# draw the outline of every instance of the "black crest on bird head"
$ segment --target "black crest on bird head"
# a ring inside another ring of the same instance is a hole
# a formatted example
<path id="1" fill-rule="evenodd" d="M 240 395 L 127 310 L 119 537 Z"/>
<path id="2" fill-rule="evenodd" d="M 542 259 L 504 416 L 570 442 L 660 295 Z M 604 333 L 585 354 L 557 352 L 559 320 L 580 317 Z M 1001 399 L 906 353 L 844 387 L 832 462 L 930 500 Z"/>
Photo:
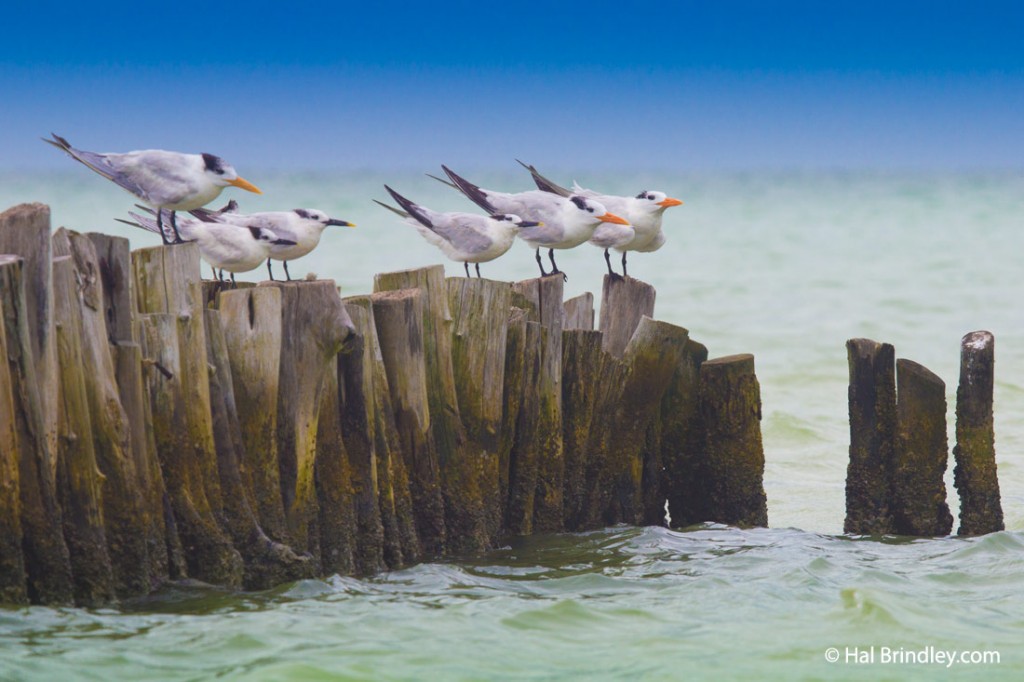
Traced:
<path id="1" fill-rule="evenodd" d="M 587 210 L 586 202 L 584 198 L 579 196 L 573 196 L 569 199 L 581 210 Z"/>
<path id="2" fill-rule="evenodd" d="M 249 231 L 254 239 L 259 240 L 262 238 L 262 232 L 260 228 L 252 226 L 248 226 Z"/>
<path id="3" fill-rule="evenodd" d="M 204 161 L 205 169 L 221 176 L 225 171 L 225 161 L 219 157 L 215 155 L 207 153 L 202 153 L 201 155 Z"/>
<path id="4" fill-rule="evenodd" d="M 302 218 L 307 219 L 316 219 L 308 210 L 300 208 L 297 208 L 292 211 Z"/>
<path id="5" fill-rule="evenodd" d="M 641 192 L 634 198 L 640 199 L 644 199 L 648 198 L 648 192 L 649 191 L 645 190 Z"/>

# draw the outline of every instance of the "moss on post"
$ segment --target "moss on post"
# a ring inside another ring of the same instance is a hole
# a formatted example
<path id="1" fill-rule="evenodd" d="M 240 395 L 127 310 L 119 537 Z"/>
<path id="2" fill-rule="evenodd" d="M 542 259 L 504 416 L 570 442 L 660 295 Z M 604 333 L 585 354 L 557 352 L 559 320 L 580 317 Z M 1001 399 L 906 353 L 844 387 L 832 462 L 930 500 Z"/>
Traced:
<path id="1" fill-rule="evenodd" d="M 849 414 L 851 439 L 846 484 L 846 515 L 843 532 L 855 534 L 886 534 L 895 532 L 892 516 L 890 483 L 892 479 L 896 428 L 896 403 L 895 354 L 893 346 L 866 339 L 852 339 L 847 342 L 849 370 Z"/>
<path id="2" fill-rule="evenodd" d="M 978 535 L 1004 530 L 1004 525 L 995 457 L 993 414 L 994 357 L 994 336 L 988 331 L 977 331 L 965 335 L 961 342 L 960 380 L 957 392 L 956 420 L 956 445 L 953 452 L 955 458 L 954 481 L 960 497 L 960 522 L 959 535 Z"/>
<path id="3" fill-rule="evenodd" d="M 754 372 L 754 356 L 743 354 L 708 360 L 700 367 L 700 411 L 705 430 L 705 442 L 708 475 L 710 520 L 737 526 L 767 526 L 766 496 L 763 485 L 764 455 L 760 431 L 761 407 L 759 384 Z"/>
<path id="4" fill-rule="evenodd" d="M 2 299 L 0 302 L 0 604 L 27 604 L 26 576 L 22 546 L 23 538 L 21 524 L 20 490 L 18 469 L 21 455 L 16 424 L 16 416 L 10 369 L 7 362 L 8 354 L 5 330 Z"/>

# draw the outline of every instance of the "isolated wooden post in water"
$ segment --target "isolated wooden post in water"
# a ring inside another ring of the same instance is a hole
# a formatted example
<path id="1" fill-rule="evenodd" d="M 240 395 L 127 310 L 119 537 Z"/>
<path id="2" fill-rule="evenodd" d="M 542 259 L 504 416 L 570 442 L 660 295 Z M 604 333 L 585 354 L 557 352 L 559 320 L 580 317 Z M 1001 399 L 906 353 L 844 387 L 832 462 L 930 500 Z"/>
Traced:
<path id="1" fill-rule="evenodd" d="M 615 357 L 620 358 L 644 315 L 653 318 L 656 293 L 654 287 L 640 280 L 609 275 L 604 275 L 600 317 L 600 329 L 604 334 L 604 349 Z"/>
<path id="2" fill-rule="evenodd" d="M 956 445 L 953 452 L 955 458 L 954 481 L 960 497 L 960 522 L 959 535 L 977 535 L 1004 530 L 1004 525 L 995 458 L 993 415 L 994 356 L 994 336 L 988 331 L 977 331 L 965 335 L 961 342 L 960 380 L 957 392 L 956 423 Z"/>
<path id="3" fill-rule="evenodd" d="M 41 603 L 55 605 L 71 603 L 73 598 L 72 579 L 68 550 L 62 535 L 61 511 L 56 494 L 55 472 L 50 463 L 57 460 L 49 448 L 31 337 L 22 257 L 0 254 L 0 303 L 8 353 L 2 360 L 7 361 L 14 403 L 15 427 L 20 454 L 18 475 L 24 557 L 29 594 Z M 52 297 L 52 291 L 47 281 L 47 295 Z"/>
<path id="4" fill-rule="evenodd" d="M 453 320 L 452 339 L 452 360 L 461 418 L 468 437 L 474 445 L 473 456 L 478 458 L 479 483 L 487 521 L 488 542 L 497 540 L 502 520 L 502 492 L 500 487 L 499 454 L 502 431 L 502 406 L 507 336 L 508 314 L 511 298 L 511 288 L 507 283 L 483 279 L 449 278 L 447 282 L 449 302 Z"/>
<path id="5" fill-rule="evenodd" d="M 316 553 L 316 536 L 309 533 L 309 524 L 316 521 L 316 498 L 314 482 L 314 465 L 316 450 L 316 435 L 324 381 L 332 360 L 339 352 L 353 329 L 333 280 L 294 282 L 264 282 L 259 286 L 280 288 L 282 296 L 282 343 L 279 388 L 278 440 L 282 495 L 292 545 L 296 550 Z"/>
<path id="6" fill-rule="evenodd" d="M 564 330 L 594 330 L 595 324 L 594 298 L 592 293 L 586 292 L 564 302 L 565 320 Z"/>
<path id="7" fill-rule="evenodd" d="M 533 392 L 524 394 L 523 409 L 535 409 L 536 419 L 534 438 L 536 452 L 532 455 L 536 464 L 536 488 L 533 504 L 532 532 L 558 532 L 564 528 L 563 509 L 564 467 L 562 433 L 562 334 L 565 324 L 565 310 L 563 302 L 564 281 L 562 276 L 555 275 L 516 282 L 512 290 L 533 306 L 530 321 L 540 323 L 542 330 L 537 342 L 541 343 L 538 371 Z"/>
<path id="8" fill-rule="evenodd" d="M 74 324 L 85 368 L 84 381 L 96 462 L 103 477 L 102 494 L 104 524 L 117 595 L 123 597 L 143 595 L 149 592 L 148 558 L 145 520 L 141 511 L 140 487 L 133 457 L 129 421 L 121 402 L 109 340 L 111 336 L 107 326 L 108 310 L 102 280 L 102 271 L 93 241 L 83 235 L 61 228 L 53 236 L 53 249 L 56 256 L 70 255 L 73 263 L 74 289 L 66 295 L 75 296 L 71 302 L 77 309 L 61 319 Z M 121 324 L 121 333 L 131 339 L 131 325 L 129 319 Z M 66 369 L 62 367 L 62 375 L 66 376 Z M 55 286 L 55 297 L 60 293 Z"/>
<path id="9" fill-rule="evenodd" d="M 282 334 L 281 289 L 274 287 L 258 287 L 223 292 L 220 297 L 220 308 L 244 450 L 245 483 L 249 488 L 261 528 L 273 541 L 289 543 L 282 499 L 278 455 L 277 430 Z"/>
<path id="10" fill-rule="evenodd" d="M 699 402 L 700 367 L 708 359 L 708 349 L 691 338 L 687 343 L 682 359 L 676 368 L 660 406 L 661 429 L 659 442 L 663 500 L 667 499 L 672 526 L 679 527 L 710 520 L 705 482 L 707 478 L 707 460 L 703 456 L 704 431 L 700 415 Z M 649 508 L 647 522 L 651 523 L 664 517 L 664 508 Z"/>
<path id="11" fill-rule="evenodd" d="M 891 505 L 891 489 L 896 431 L 896 405 L 895 352 L 893 346 L 866 339 L 852 339 L 847 342 L 849 369 L 849 412 L 851 440 L 846 483 L 846 515 L 843 532 L 854 534 L 885 534 L 894 532 Z"/>
<path id="12" fill-rule="evenodd" d="M 431 433 L 441 470 L 441 485 L 444 501 L 447 549 L 455 553 L 478 551 L 489 547 L 488 520 L 481 490 L 478 451 L 469 440 L 461 418 L 452 361 L 452 318 L 449 310 L 443 265 L 375 275 L 374 290 L 379 292 L 403 289 L 420 289 L 422 293 L 424 344 Z"/>
<path id="13" fill-rule="evenodd" d="M 754 370 L 754 357 L 748 353 L 706 361 L 700 367 L 700 410 L 704 426 L 709 490 L 709 508 L 712 521 L 743 526 L 768 526 L 766 497 L 763 485 L 764 457 L 760 428 L 761 412 L 760 389 Z"/>
<path id="14" fill-rule="evenodd" d="M 95 453 L 92 423 L 85 383 L 86 368 L 81 345 L 82 327 L 74 265 L 69 256 L 54 261 L 53 269 L 54 310 L 60 386 L 59 396 L 57 489 L 63 512 L 64 535 L 70 553 L 76 605 L 97 606 L 111 601 L 115 597 L 111 564 L 104 526 L 100 473 Z"/>
<path id="15" fill-rule="evenodd" d="M 382 552 L 387 566 L 393 569 L 415 562 L 420 555 L 409 485 L 409 476 L 401 453 L 385 368 L 377 335 L 372 303 L 369 295 L 344 298 L 355 329 L 351 351 L 339 364 L 338 376 L 342 435 L 352 471 L 357 529 L 356 571 L 369 571 L 370 561 L 378 561 L 378 552 Z M 369 559 L 365 565 L 361 563 L 360 556 Z M 371 508 L 376 503 L 378 511 Z"/>
<path id="16" fill-rule="evenodd" d="M 897 383 L 897 436 L 892 485 L 892 507 L 895 530 L 897 534 L 923 536 L 947 535 L 951 530 L 953 520 L 946 502 L 946 490 L 943 478 L 949 453 L 947 443 L 945 384 L 938 376 L 916 362 L 899 358 L 896 363 Z"/>
<path id="17" fill-rule="evenodd" d="M 21 451 L 19 446 L 14 397 L 12 393 L 13 383 L 10 374 L 3 310 L 2 296 L 0 296 L 0 604 L 25 604 L 28 599 L 22 541 L 19 470 Z"/>
<path id="18" fill-rule="evenodd" d="M 373 316 L 380 345 L 401 450 L 410 479 L 410 489 L 419 544 L 425 556 L 433 558 L 445 551 L 446 532 L 439 463 L 435 443 L 431 436 L 431 414 L 427 392 L 426 360 L 424 356 L 422 291 L 417 288 L 379 293 L 372 295 Z"/>

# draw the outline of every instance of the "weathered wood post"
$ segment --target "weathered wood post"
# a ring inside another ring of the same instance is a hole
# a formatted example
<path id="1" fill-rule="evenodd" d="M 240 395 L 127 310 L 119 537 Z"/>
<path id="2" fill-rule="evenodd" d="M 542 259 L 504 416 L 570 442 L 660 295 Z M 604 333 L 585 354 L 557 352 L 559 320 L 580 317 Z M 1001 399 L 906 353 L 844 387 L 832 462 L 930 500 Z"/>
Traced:
<path id="1" fill-rule="evenodd" d="M 103 311 L 111 343 L 121 344 L 135 341 L 133 334 L 132 321 L 135 308 L 131 293 L 131 265 L 130 244 L 128 239 L 99 233 L 87 233 L 86 237 L 90 240 L 95 250 L 98 270 L 98 283 L 103 293 Z"/>
<path id="2" fill-rule="evenodd" d="M 9 357 L 5 331 L 2 297 L 0 294 L 0 604 L 25 604 L 28 600 L 26 585 L 27 581 L 22 546 L 23 538 L 21 524 L 19 469 L 21 450 L 19 446 L 14 397 L 12 393 L 13 384 L 7 359 Z"/>
<path id="3" fill-rule="evenodd" d="M 682 527 L 710 519 L 705 482 L 707 478 L 707 462 L 703 456 L 704 432 L 699 406 L 700 366 L 708 359 L 708 349 L 703 345 L 691 339 L 686 344 L 683 355 L 673 374 L 660 406 L 660 440 L 656 445 L 660 452 L 661 493 L 654 504 L 647 504 L 647 524 L 660 523 L 664 516 L 663 502 L 667 500 L 673 527 Z"/>
<path id="4" fill-rule="evenodd" d="M 316 449 L 316 435 L 324 381 L 334 359 L 353 330 L 352 325 L 333 280 L 318 281 L 262 282 L 261 287 L 275 287 L 281 290 L 282 312 L 282 336 L 277 431 L 282 494 L 291 543 L 296 550 L 308 552 L 318 556 L 318 535 L 309 531 L 309 526 L 317 520 L 314 468 Z"/>
<path id="5" fill-rule="evenodd" d="M 316 454 L 314 466 L 314 478 L 317 502 L 320 560 L 320 570 L 322 574 L 350 575 L 356 572 L 355 565 L 357 522 L 355 513 L 353 475 L 341 428 L 338 376 L 338 357 L 330 361 L 324 380 L 316 438 Z M 372 573 L 382 568 L 382 560 L 367 572 Z"/>
<path id="6" fill-rule="evenodd" d="M 14 404 L 15 428 L 19 450 L 18 475 L 24 562 L 28 581 L 27 591 L 31 601 L 52 605 L 69 604 L 73 599 L 72 579 L 68 549 L 63 538 L 61 512 L 56 493 L 55 471 L 52 466 L 56 459 L 49 444 L 31 335 L 31 324 L 26 296 L 23 258 L 11 255 L 0 255 L 0 303 L 7 346 L 6 360 Z M 47 278 L 45 294 L 36 294 L 52 301 L 52 290 Z"/>
<path id="7" fill-rule="evenodd" d="M 564 330 L 594 330 L 595 324 L 594 298 L 592 293 L 586 292 L 564 302 L 565 320 Z"/>
<path id="8" fill-rule="evenodd" d="M 212 422 L 207 350 L 198 249 L 194 243 L 168 247 L 154 247 L 133 251 L 133 276 L 148 359 L 157 362 L 166 372 L 149 373 L 148 383 L 153 414 L 153 430 L 178 533 L 181 538 L 190 575 L 215 584 L 239 586 L 243 576 L 243 561 L 215 516 L 224 506 L 220 484 Z"/>
<path id="9" fill-rule="evenodd" d="M 351 351 L 339 364 L 339 386 L 341 430 L 353 476 L 357 530 L 356 570 L 361 573 L 369 571 L 381 552 L 386 566 L 395 569 L 415 562 L 419 555 L 408 474 L 400 449 L 385 369 L 377 334 L 370 296 L 357 296 L 344 299 L 355 329 Z"/>
<path id="10" fill-rule="evenodd" d="M 527 345 L 540 342 L 540 355 L 532 394 L 525 394 L 522 409 L 536 410 L 535 436 L 536 486 L 532 512 L 532 528 L 524 528 L 522 532 L 557 532 L 564 528 L 563 507 L 564 467 L 562 433 L 562 334 L 565 324 L 565 310 L 563 302 L 564 278 L 556 275 L 516 282 L 512 290 L 531 305 L 530 321 L 541 324 L 541 334 L 533 334 L 528 330 Z M 527 365 L 528 376 L 531 368 Z M 513 460 L 512 468 L 517 466 Z"/>
<path id="11" fill-rule="evenodd" d="M 419 545 L 425 557 L 437 557 L 446 550 L 446 530 L 440 466 L 435 441 L 431 436 L 431 414 L 427 389 L 427 372 L 424 351 L 423 293 L 418 288 L 376 293 L 371 298 L 375 323 L 401 450 L 410 479 L 410 491 Z"/>
<path id="12" fill-rule="evenodd" d="M 847 342 L 849 369 L 849 412 L 851 441 L 846 483 L 846 516 L 843 532 L 854 534 L 885 534 L 894 532 L 892 515 L 890 486 L 893 474 L 896 422 L 895 352 L 893 346 L 866 339 L 852 339 Z"/>
<path id="13" fill-rule="evenodd" d="M 287 544 L 289 540 L 282 499 L 278 454 L 277 429 L 282 336 L 281 288 L 273 287 L 255 287 L 223 292 L 220 297 L 220 309 L 244 448 L 243 453 L 244 481 L 250 492 L 261 528 L 273 540 Z"/>
<path id="14" fill-rule="evenodd" d="M 635 278 L 605 275 L 603 282 L 600 322 L 600 329 L 604 334 L 604 350 L 617 358 L 621 357 L 635 330 L 644 316 L 653 318 L 656 291 L 653 286 Z"/>
<path id="15" fill-rule="evenodd" d="M 504 384 L 508 315 L 511 299 L 511 289 L 508 283 L 481 279 L 449 278 L 447 282 L 449 303 L 453 319 L 452 340 L 452 360 L 460 412 L 469 440 L 474 444 L 472 457 L 476 457 L 475 467 L 487 521 L 488 542 L 497 541 L 503 518 L 499 468 L 499 452 L 502 435 L 502 397 Z"/>
<path id="16" fill-rule="evenodd" d="M 960 522 L 959 535 L 979 535 L 1004 530 L 1003 518 L 995 457 L 993 417 L 994 357 L 994 336 L 988 331 L 976 331 L 965 335 L 961 342 L 960 378 L 957 393 L 956 420 L 956 443 L 953 452 L 955 458 L 954 481 L 960 497 Z"/>
<path id="17" fill-rule="evenodd" d="M 404 289 L 420 289 L 422 293 L 424 345 L 430 420 L 430 430 L 441 471 L 441 487 L 444 503 L 447 549 L 453 553 L 475 552 L 489 547 L 488 519 L 481 490 L 479 456 L 469 439 L 461 419 L 452 360 L 452 317 L 449 310 L 443 265 L 375 275 L 374 290 L 380 292 Z"/>
<path id="18" fill-rule="evenodd" d="M 563 496 L 565 527 L 570 531 L 582 530 L 586 524 L 588 497 L 587 470 L 594 455 L 588 447 L 592 431 L 600 426 L 593 421 L 597 418 L 597 405 L 603 381 L 602 372 L 606 355 L 602 349 L 603 337 L 602 332 L 583 329 L 570 329 L 563 332 L 562 400 L 563 414 L 563 435 L 564 481 Z"/>
<path id="19" fill-rule="evenodd" d="M 754 371 L 754 357 L 748 353 L 714 359 L 703 363 L 700 369 L 700 411 L 705 431 L 710 513 L 712 521 L 743 526 L 768 526 L 766 497 L 763 485 L 764 455 L 760 431 L 761 407 L 759 384 Z"/>
<path id="20" fill-rule="evenodd" d="M 133 457 L 129 421 L 121 402 L 111 350 L 107 321 L 112 315 L 121 333 L 131 334 L 130 319 L 125 323 L 125 311 L 111 312 L 105 301 L 102 270 L 93 242 L 86 236 L 61 228 L 53 236 L 54 255 L 71 257 L 73 265 L 73 289 L 62 294 L 70 299 L 65 304 L 78 310 L 66 309 L 62 319 L 65 325 L 70 324 L 81 350 L 81 359 L 87 369 L 83 375 L 87 410 L 96 461 L 103 478 L 102 493 L 103 519 L 113 575 L 113 585 L 118 597 L 141 596 L 150 590 L 145 519 L 141 511 L 140 484 Z M 67 369 L 61 366 L 62 376 L 67 376 Z M 55 297 L 61 293 L 55 286 Z"/>
<path id="21" fill-rule="evenodd" d="M 97 606 L 111 601 L 115 596 L 111 563 L 104 526 L 101 476 L 96 457 L 92 424 L 85 384 L 86 367 L 81 346 L 82 328 L 75 269 L 70 256 L 61 256 L 53 264 L 54 312 L 59 375 L 57 491 L 61 502 L 64 536 L 69 549 L 76 604 L 82 606 Z"/>

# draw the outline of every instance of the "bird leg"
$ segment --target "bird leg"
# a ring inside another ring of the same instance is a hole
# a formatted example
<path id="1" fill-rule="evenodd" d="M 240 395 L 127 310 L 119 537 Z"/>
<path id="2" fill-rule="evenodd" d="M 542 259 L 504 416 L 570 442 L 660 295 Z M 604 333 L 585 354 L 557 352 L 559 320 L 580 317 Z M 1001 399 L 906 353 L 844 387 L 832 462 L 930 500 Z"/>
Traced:
<path id="1" fill-rule="evenodd" d="M 274 278 L 271 265 L 271 260 L 269 257 L 267 260 L 268 275 L 269 274 L 270 281 L 274 281 Z"/>
<path id="2" fill-rule="evenodd" d="M 464 266 L 467 278 L 470 278 L 470 273 L 468 265 L 468 261 L 464 261 Z"/>
<path id="3" fill-rule="evenodd" d="M 283 265 L 286 275 L 287 281 L 291 281 L 291 279 L 290 274 L 288 269 L 287 260 L 283 261 Z"/>
<path id="4" fill-rule="evenodd" d="M 185 242 L 181 237 L 178 231 L 176 223 L 176 212 L 171 210 L 171 224 L 174 236 L 176 241 L 173 243 L 180 244 Z"/>
<path id="5" fill-rule="evenodd" d="M 211 268 L 213 272 L 213 278 L 216 282 L 217 281 L 219 280 L 216 267 L 211 264 Z"/>
<path id="6" fill-rule="evenodd" d="M 230 276 L 232 285 L 233 288 L 237 288 L 237 285 L 235 279 L 235 274 L 233 271 Z"/>
<path id="7" fill-rule="evenodd" d="M 479 263 L 477 263 L 475 264 L 475 268 L 477 275 L 478 279 L 481 279 L 482 277 L 480 273 L 479 267 Z"/>
<path id="8" fill-rule="evenodd" d="M 536 250 L 536 260 L 540 269 L 541 275 L 542 277 L 547 276 L 548 273 L 544 270 L 541 256 L 539 246 Z"/>
<path id="9" fill-rule="evenodd" d="M 550 274 L 563 274 L 563 281 L 567 281 L 568 279 L 567 275 L 563 272 L 558 269 L 554 257 L 554 250 L 549 248 L 549 257 L 553 268 Z"/>
<path id="10" fill-rule="evenodd" d="M 604 258 L 606 261 L 608 272 L 611 277 L 615 275 L 610 264 L 610 259 L 609 250 L 606 248 L 604 251 Z"/>
<path id="11" fill-rule="evenodd" d="M 623 251 L 622 256 L 623 277 L 627 277 L 626 262 L 627 252 Z"/>

